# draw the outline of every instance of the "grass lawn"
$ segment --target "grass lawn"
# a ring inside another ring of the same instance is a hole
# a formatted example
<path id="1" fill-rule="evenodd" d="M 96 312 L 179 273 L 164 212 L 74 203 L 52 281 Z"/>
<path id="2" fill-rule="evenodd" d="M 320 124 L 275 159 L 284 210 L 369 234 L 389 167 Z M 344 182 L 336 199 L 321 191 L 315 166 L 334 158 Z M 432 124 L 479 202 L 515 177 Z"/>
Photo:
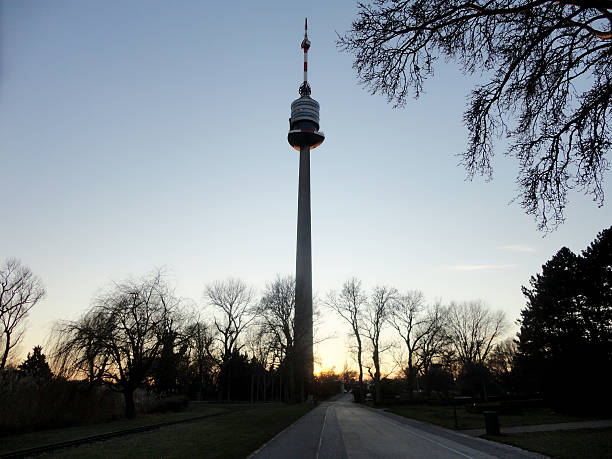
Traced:
<path id="1" fill-rule="evenodd" d="M 0 454 L 8 452 L 132 428 L 220 413 L 225 414 L 187 424 L 182 424 L 144 433 L 129 435 L 104 442 L 68 449 L 55 454 L 59 456 L 76 457 L 149 457 L 153 456 L 176 457 L 192 454 L 205 457 L 210 451 L 209 457 L 216 456 L 239 457 L 253 450 L 313 407 L 305 404 L 299 405 L 270 404 L 260 405 L 238 404 L 203 404 L 193 403 L 185 412 L 169 413 L 140 416 L 132 420 L 125 419 L 101 424 L 50 430 L 0 437 Z"/>
<path id="2" fill-rule="evenodd" d="M 221 413 L 229 410 L 232 405 L 192 403 L 186 410 L 180 412 L 160 413 L 141 415 L 132 420 L 120 419 L 98 424 L 70 427 L 37 431 L 19 434 L 0 436 L 0 454 L 23 449 L 30 448 L 102 434 L 161 423 L 182 420 L 205 415 Z"/>
<path id="3" fill-rule="evenodd" d="M 612 428 L 602 428 L 600 429 L 585 429 L 575 430 L 510 434 L 499 436 L 485 436 L 484 438 L 516 446 L 528 450 L 544 454 L 552 457 L 572 459 L 577 458 L 585 459 L 608 458 L 612 457 Z"/>
<path id="4" fill-rule="evenodd" d="M 453 406 L 430 406 L 426 404 L 420 404 L 416 405 L 405 405 L 390 407 L 385 410 L 406 417 L 427 422 L 451 429 L 455 429 L 453 409 Z M 559 414 L 547 408 L 531 408 L 529 409 L 524 409 L 522 414 L 518 415 L 499 415 L 499 420 L 500 426 L 504 427 L 539 424 L 549 424 L 565 422 L 574 422 L 587 420 L 594 418 L 589 418 Z M 462 430 L 484 428 L 484 414 L 467 412 L 464 406 L 457 406 L 457 412 L 458 428 Z"/>
<path id="5" fill-rule="evenodd" d="M 276 404 L 266 404 L 264 405 L 246 405 L 233 410 L 223 415 L 189 423 L 170 426 L 154 431 L 121 437 L 106 441 L 68 449 L 56 452 L 52 457 L 69 458 L 140 458 L 161 457 L 240 458 L 245 457 L 286 427 L 313 408 L 314 404 L 298 404 L 294 405 Z"/>

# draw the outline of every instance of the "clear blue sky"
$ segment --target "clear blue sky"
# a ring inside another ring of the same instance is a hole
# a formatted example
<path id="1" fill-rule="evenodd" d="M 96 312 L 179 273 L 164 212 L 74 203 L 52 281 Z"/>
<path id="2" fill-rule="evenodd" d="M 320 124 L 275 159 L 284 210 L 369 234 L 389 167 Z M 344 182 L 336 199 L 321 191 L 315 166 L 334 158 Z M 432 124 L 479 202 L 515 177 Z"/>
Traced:
<path id="1" fill-rule="evenodd" d="M 320 299 L 353 275 L 369 286 L 388 283 L 402 290 L 421 289 L 430 301 L 483 299 L 493 309 L 503 309 L 512 323 L 525 303 L 520 289 L 563 244 L 579 252 L 611 221 L 609 203 L 599 210 L 588 197 L 572 193 L 566 223 L 546 238 L 517 204 L 508 204 L 516 193 L 516 162 L 503 156 L 504 146 L 499 145 L 493 182 L 467 181 L 455 155 L 465 149 L 466 133 L 461 117 L 469 90 L 478 80 L 463 76 L 453 64 L 440 64 L 423 97 L 398 110 L 358 86 L 350 55 L 338 53 L 335 35 L 348 29 L 357 9 L 355 1 L 267 2 L 135 1 L 130 2 L 56 1 L 8 1 L 0 4 L 0 186 L 3 218 L 0 227 L 0 258 L 18 257 L 43 279 L 49 295 L 32 313 L 21 353 L 44 341 L 54 320 L 76 318 L 86 310 L 97 291 L 111 282 L 166 265 L 180 295 L 202 304 L 205 284 L 234 275 L 260 289 L 277 274 L 294 273 L 298 156 L 286 141 L 290 109 L 302 77 L 303 16 L 308 16 L 311 47 L 309 66 L 313 97 L 319 101 L 326 142 L 312 154 L 313 285 Z M 336 336 L 318 348 L 324 364 L 342 366 L 345 331 L 327 315 L 319 336 Z M 604 190 L 612 197 L 609 176 Z"/>

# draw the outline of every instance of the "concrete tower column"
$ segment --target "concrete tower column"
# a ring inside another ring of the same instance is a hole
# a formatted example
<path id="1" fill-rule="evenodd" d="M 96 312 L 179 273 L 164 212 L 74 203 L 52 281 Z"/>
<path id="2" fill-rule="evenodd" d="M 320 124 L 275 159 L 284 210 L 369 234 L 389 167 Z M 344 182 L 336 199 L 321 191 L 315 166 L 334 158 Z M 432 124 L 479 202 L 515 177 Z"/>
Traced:
<path id="1" fill-rule="evenodd" d="M 314 370 L 313 347 L 313 321 L 312 298 L 312 266 L 311 243 L 311 214 L 310 191 L 310 146 L 303 146 L 300 150 L 298 207 L 297 238 L 296 263 L 295 328 L 295 341 L 298 360 L 297 367 L 299 374 L 297 392 L 298 399 L 305 400 L 311 392 L 312 380 Z"/>

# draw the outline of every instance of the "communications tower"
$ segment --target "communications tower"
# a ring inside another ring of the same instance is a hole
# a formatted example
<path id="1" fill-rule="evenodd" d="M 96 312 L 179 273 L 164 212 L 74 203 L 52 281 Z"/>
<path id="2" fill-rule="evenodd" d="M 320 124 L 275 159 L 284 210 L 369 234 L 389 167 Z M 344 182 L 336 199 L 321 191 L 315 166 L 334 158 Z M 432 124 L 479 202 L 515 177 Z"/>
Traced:
<path id="1" fill-rule="evenodd" d="M 311 394 L 314 368 L 313 349 L 312 274 L 311 243 L 310 167 L 310 151 L 320 145 L 324 140 L 324 134 L 319 131 L 319 103 L 311 97 L 311 89 L 307 79 L 308 52 L 311 44 L 307 35 L 307 20 L 306 18 L 304 39 L 301 44 L 304 54 L 304 80 L 299 89 L 300 98 L 292 102 L 289 123 L 288 143 L 294 148 L 300 151 L 297 236 L 296 267 L 295 313 L 294 332 L 295 356 L 294 366 L 296 387 L 296 396 L 303 401 Z"/>

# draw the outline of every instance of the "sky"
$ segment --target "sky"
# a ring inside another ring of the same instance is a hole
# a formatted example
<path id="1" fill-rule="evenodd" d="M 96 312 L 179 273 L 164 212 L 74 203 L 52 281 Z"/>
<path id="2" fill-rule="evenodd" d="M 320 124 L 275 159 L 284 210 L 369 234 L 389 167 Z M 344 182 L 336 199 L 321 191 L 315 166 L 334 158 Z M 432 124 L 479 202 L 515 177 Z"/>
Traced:
<path id="1" fill-rule="evenodd" d="M 7 1 L 0 3 L 0 181 L 3 219 L 0 228 L 0 260 L 16 256 L 42 279 L 48 294 L 31 312 L 26 333 L 16 356 L 24 356 L 35 344 L 44 344 L 55 320 L 76 319 L 87 310 L 96 294 L 114 282 L 164 267 L 179 296 L 192 299 L 205 314 L 204 286 L 229 277 L 241 278 L 259 292 L 278 275 L 295 274 L 298 153 L 287 144 L 288 118 L 302 78 L 303 17 L 309 16 L 309 75 L 313 96 L 321 105 L 320 120 L 327 139 L 311 156 L 313 289 L 319 302 L 351 276 L 361 279 L 366 288 L 388 284 L 402 291 L 420 289 L 429 303 L 481 299 L 492 309 L 506 312 L 509 336 L 517 331 L 516 321 L 526 302 L 520 290 L 563 245 L 579 253 L 611 222 L 609 202 L 600 208 L 587 196 L 572 192 L 562 227 L 547 235 L 537 230 L 536 221 L 511 200 L 516 196 L 517 161 L 503 155 L 504 144 L 497 144 L 493 180 L 467 179 L 457 157 L 466 147 L 467 132 L 462 122 L 466 99 L 479 77 L 463 75 L 455 63 L 440 61 L 421 98 L 398 109 L 358 84 L 351 55 L 339 52 L 334 40 L 348 29 L 357 12 L 355 1 L 265 2 L 139 1 Z M 346 353 L 348 328 L 322 307 L 316 352 L 320 367 L 339 369 L 352 358 Z M 603 191 L 612 196 L 609 175 Z"/>

